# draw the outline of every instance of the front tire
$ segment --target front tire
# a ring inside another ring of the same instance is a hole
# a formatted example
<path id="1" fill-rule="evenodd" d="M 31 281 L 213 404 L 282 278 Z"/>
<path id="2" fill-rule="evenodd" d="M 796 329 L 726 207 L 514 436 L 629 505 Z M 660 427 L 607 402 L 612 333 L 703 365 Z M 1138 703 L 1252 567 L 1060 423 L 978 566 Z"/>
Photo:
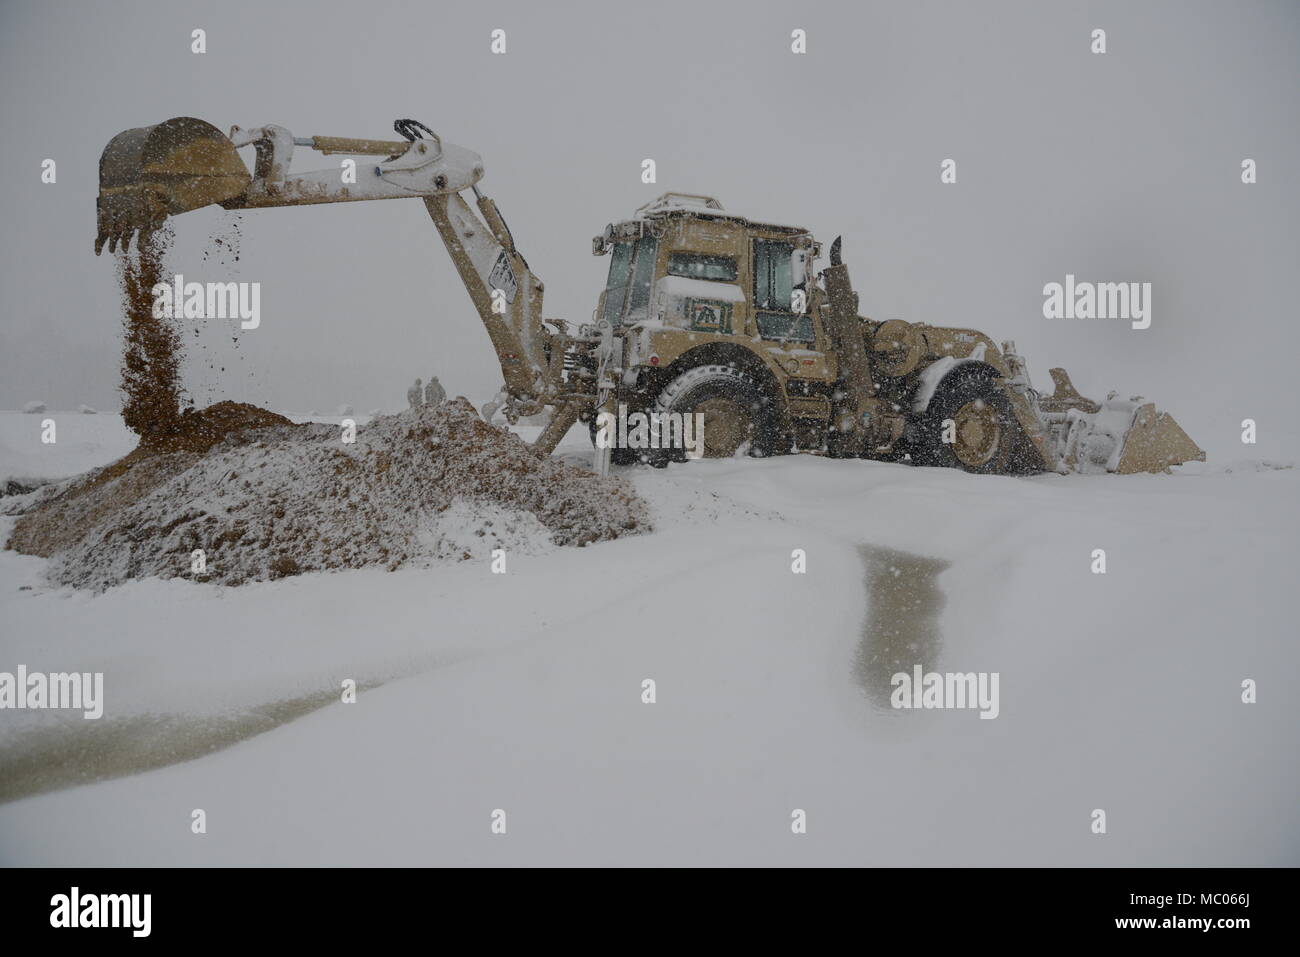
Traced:
<path id="1" fill-rule="evenodd" d="M 730 458 L 743 450 L 754 456 L 770 456 L 775 445 L 777 429 L 773 403 L 752 377 L 731 366 L 709 365 L 692 368 L 674 378 L 658 394 L 655 410 L 661 414 L 702 415 L 703 458 Z M 684 449 L 672 449 L 672 458 L 679 461 L 685 458 Z"/>
<path id="2" fill-rule="evenodd" d="M 945 377 L 920 424 L 919 435 L 912 450 L 913 459 L 918 465 L 955 468 L 977 474 L 995 474 L 1010 471 L 1020 432 L 1009 402 L 987 374 L 958 370 Z"/>

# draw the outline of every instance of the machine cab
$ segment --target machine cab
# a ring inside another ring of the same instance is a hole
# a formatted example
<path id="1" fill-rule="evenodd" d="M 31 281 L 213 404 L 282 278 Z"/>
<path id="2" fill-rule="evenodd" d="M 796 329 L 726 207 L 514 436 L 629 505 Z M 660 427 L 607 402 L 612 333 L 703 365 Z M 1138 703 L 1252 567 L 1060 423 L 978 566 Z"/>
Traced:
<path id="1" fill-rule="evenodd" d="M 674 329 L 707 336 L 738 336 L 780 345 L 817 349 L 822 340 L 813 301 L 815 295 L 812 266 L 818 247 L 806 231 L 791 227 L 760 225 L 727 213 L 715 198 L 669 193 L 639 209 L 634 219 L 611 225 L 592 241 L 594 255 L 610 254 L 609 274 L 594 317 L 615 328 Z"/>

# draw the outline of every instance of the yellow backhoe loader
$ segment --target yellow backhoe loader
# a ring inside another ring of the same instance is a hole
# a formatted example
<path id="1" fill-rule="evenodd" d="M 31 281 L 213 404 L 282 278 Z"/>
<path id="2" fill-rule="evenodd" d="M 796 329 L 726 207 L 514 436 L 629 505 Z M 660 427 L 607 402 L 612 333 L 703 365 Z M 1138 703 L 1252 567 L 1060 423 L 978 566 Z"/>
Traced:
<path id="1" fill-rule="evenodd" d="M 1139 397 L 1095 402 L 1077 394 L 1064 370 L 1053 368 L 1054 394 L 1040 397 L 1012 343 L 998 345 L 977 330 L 862 318 L 837 238 L 829 250 L 829 266 L 815 268 L 823 247 L 803 228 L 757 222 L 728 212 L 711 197 L 672 193 L 644 206 L 631 219 L 610 224 L 592 241 L 595 255 L 611 255 L 608 281 L 589 324 L 543 318 L 543 285 L 528 267 L 493 200 L 478 191 L 485 167 L 477 153 L 445 142 L 418 121 L 396 120 L 397 141 L 295 136 L 282 127 L 232 128 L 228 136 L 202 120 L 182 116 L 151 127 L 128 130 L 111 139 L 101 158 L 96 251 L 128 248 L 133 235 L 155 231 L 168 217 L 217 203 L 230 210 L 403 198 L 423 200 L 496 351 L 504 381 L 502 405 L 509 420 L 550 412 L 534 448 L 548 455 L 577 420 L 590 424 L 598 469 L 638 459 L 659 465 L 685 455 L 671 443 L 611 445 L 599 440 L 605 416 L 634 414 L 671 423 L 689 415 L 702 423 L 704 455 L 809 453 L 948 466 L 982 473 L 1159 471 L 1205 455 L 1170 417 Z M 345 182 L 338 168 L 290 174 L 293 151 L 301 148 L 371 158 L 357 164 L 356 182 Z M 252 147 L 252 173 L 237 151 Z"/>

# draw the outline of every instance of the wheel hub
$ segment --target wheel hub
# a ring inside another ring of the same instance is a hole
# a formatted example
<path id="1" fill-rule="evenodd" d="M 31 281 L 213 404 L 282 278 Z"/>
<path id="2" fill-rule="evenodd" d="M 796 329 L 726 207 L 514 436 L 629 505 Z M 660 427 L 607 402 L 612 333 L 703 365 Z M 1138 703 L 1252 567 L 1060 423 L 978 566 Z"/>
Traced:
<path id="1" fill-rule="evenodd" d="M 992 458 L 1000 443 L 1002 427 L 996 410 L 982 399 L 976 399 L 961 407 L 954 415 L 954 435 L 953 450 L 958 459 L 967 466 L 976 467 L 984 465 Z"/>
<path id="2" fill-rule="evenodd" d="M 712 398 L 699 403 L 694 411 L 702 415 L 704 456 L 709 458 L 732 457 L 745 441 L 749 441 L 754 433 L 752 419 L 740 404 L 730 399 L 722 398 Z"/>

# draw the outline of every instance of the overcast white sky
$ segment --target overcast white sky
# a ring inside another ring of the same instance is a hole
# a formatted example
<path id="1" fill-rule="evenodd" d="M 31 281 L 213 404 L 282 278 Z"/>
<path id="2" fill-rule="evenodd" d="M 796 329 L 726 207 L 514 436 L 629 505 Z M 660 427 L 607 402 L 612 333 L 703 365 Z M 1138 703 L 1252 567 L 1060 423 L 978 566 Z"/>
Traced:
<path id="1" fill-rule="evenodd" d="M 1173 413 L 1212 456 L 1297 455 L 1295 278 L 1300 257 L 1300 3 L 1267 3 L 595 3 L 19 2 L 0 0 L 0 104 L 7 175 L 0 180 L 1 409 L 31 400 L 115 409 L 120 316 L 113 260 L 92 256 L 98 155 L 115 132 L 182 114 L 220 126 L 278 123 L 301 135 L 389 137 L 393 118 L 412 116 L 485 157 L 484 191 L 497 199 L 526 257 L 547 286 L 547 314 L 579 321 L 590 316 L 608 261 L 589 256 L 589 237 L 666 189 L 713 193 L 731 210 L 811 228 L 826 243 L 841 233 L 866 315 L 978 327 L 999 341 L 1014 337 L 1042 387 L 1050 365 L 1066 365 L 1083 392 L 1142 392 Z M 234 272 L 202 256 L 212 230 L 227 231 L 234 215 L 211 209 L 177 219 L 175 267 L 189 278 L 262 282 L 262 327 L 233 343 L 229 328 L 208 327 L 193 343 L 187 382 L 200 404 L 227 397 L 293 410 L 402 406 L 408 380 L 437 372 L 451 393 L 486 399 L 501 380 L 487 339 L 420 203 L 403 201 L 241 213 L 242 257 Z M 1122 323 L 1044 320 L 1041 286 L 1070 272 L 1085 280 L 1153 282 L 1153 326 L 1137 333 Z M 1242 417 L 1260 421 L 1260 446 L 1243 450 L 1236 436 Z M 948 156 L 958 161 L 958 184 L 941 186 L 938 166 Z M 1243 157 L 1259 162 L 1258 185 L 1239 183 Z M 1089 32 L 1106 28 L 1109 53 L 1091 55 Z M 790 54 L 790 30 L 808 31 L 808 54 Z M 509 53 L 490 54 L 491 29 L 507 30 Z M 43 158 L 57 159 L 58 184 L 40 184 Z M 640 183 L 640 162 L 656 159 L 659 184 Z M 208 53 L 190 53 L 190 32 L 207 30 Z"/>

